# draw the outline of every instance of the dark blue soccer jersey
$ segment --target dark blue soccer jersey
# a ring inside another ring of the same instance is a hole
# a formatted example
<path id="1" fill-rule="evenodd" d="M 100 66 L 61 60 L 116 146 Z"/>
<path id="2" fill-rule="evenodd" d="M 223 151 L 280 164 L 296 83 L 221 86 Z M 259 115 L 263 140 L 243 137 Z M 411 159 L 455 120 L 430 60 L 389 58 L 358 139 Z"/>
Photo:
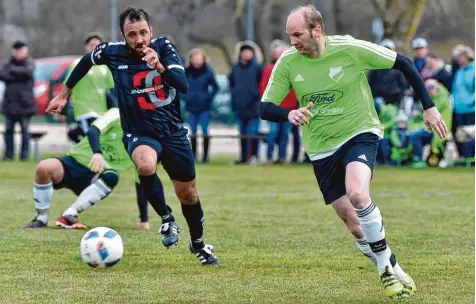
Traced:
<path id="1" fill-rule="evenodd" d="M 125 41 L 118 42 L 100 43 L 90 55 L 92 63 L 96 65 L 107 65 L 112 73 L 117 94 L 122 126 L 124 133 L 136 133 L 158 137 L 166 136 L 182 128 L 183 122 L 180 109 L 179 93 L 186 93 L 188 85 L 181 62 L 180 57 L 174 45 L 167 38 L 153 38 L 150 47 L 156 51 L 162 64 L 166 70 L 162 74 L 153 69 L 135 53 L 128 48 Z"/>

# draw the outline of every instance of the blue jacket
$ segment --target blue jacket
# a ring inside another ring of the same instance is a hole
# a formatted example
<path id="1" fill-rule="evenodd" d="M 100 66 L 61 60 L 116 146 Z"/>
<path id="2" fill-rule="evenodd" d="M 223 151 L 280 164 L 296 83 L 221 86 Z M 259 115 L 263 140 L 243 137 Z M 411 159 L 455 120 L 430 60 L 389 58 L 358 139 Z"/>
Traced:
<path id="1" fill-rule="evenodd" d="M 246 120 L 258 118 L 259 106 L 260 102 L 259 85 L 263 68 L 254 60 L 252 60 L 245 65 L 240 62 L 234 65 L 231 72 L 228 76 L 232 102 L 232 109 L 241 120 Z"/>
<path id="2" fill-rule="evenodd" d="M 452 89 L 452 93 L 454 101 L 454 113 L 459 114 L 468 114 L 475 113 L 475 66 L 474 61 L 464 67 L 459 68 L 455 75 L 453 82 Z"/>
<path id="3" fill-rule="evenodd" d="M 415 56 L 414 61 L 414 63 L 417 70 L 421 75 L 421 73 L 422 71 L 425 66 L 426 62 L 425 63 L 425 58 L 416 58 Z"/>
<path id="4" fill-rule="evenodd" d="M 213 99 L 218 90 L 218 85 L 215 78 L 214 72 L 211 67 L 206 64 L 198 69 L 191 66 L 185 69 L 185 73 L 188 81 L 189 87 L 187 94 L 182 96 L 185 103 L 185 109 L 189 112 L 195 114 L 211 110 Z"/>

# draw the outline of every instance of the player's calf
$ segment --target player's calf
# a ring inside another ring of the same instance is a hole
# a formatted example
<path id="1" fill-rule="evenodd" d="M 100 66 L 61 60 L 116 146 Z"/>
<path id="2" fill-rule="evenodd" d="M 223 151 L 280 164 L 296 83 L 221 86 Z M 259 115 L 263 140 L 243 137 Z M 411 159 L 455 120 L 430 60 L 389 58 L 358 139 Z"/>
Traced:
<path id="1" fill-rule="evenodd" d="M 119 173 L 113 170 L 105 170 L 100 176 L 100 177 L 89 186 L 82 191 L 74 203 L 67 209 L 63 213 L 56 223 L 57 227 L 64 228 L 83 229 L 87 226 L 78 221 L 77 218 L 79 214 L 93 206 L 101 200 L 107 197 L 112 191 L 119 181 Z"/>
<path id="2" fill-rule="evenodd" d="M 35 176 L 35 180 L 33 190 L 34 201 L 37 214 L 35 218 L 30 222 L 24 225 L 23 228 L 41 228 L 47 226 L 48 216 L 54 189 L 53 188 L 53 184 L 59 183 L 62 179 L 64 174 L 64 170 L 61 163 L 58 159 L 47 159 L 41 161 L 37 166 Z"/>

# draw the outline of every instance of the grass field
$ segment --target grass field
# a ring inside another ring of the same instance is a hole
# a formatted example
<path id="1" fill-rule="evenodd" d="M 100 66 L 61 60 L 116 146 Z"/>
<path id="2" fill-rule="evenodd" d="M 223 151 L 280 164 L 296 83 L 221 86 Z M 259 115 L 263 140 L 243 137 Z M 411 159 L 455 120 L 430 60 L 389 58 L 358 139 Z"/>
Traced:
<path id="1" fill-rule="evenodd" d="M 108 226 L 120 232 L 125 244 L 125 253 L 122 261 L 111 269 L 101 270 L 89 268 L 79 257 L 79 243 L 84 231 L 66 231 L 53 229 L 56 218 L 75 198 L 67 189 L 55 193 L 50 214 L 50 229 L 22 231 L 21 226 L 33 218 L 32 183 L 35 163 L 0 163 L 0 303 L 253 303 L 391 303 L 385 296 L 374 267 L 359 252 L 346 229 L 330 207 L 325 207 L 310 166 L 255 167 L 231 166 L 224 160 L 210 165 L 197 167 L 199 192 L 206 216 L 206 241 L 214 245 L 222 266 L 214 268 L 202 267 L 187 248 L 188 232 L 178 202 L 171 192 L 171 185 L 162 172 L 169 204 L 173 207 L 182 231 L 180 245 L 166 251 L 156 233 L 160 221 L 149 207 L 153 230 L 138 230 L 138 216 L 131 174 L 124 174 L 118 187 L 107 199 L 83 214 L 81 219 L 90 226 Z M 474 303 L 474 169 L 421 170 L 377 168 L 372 186 L 373 199 L 381 208 L 385 221 L 388 241 L 401 265 L 411 274 L 418 286 L 418 292 L 410 303 Z"/>

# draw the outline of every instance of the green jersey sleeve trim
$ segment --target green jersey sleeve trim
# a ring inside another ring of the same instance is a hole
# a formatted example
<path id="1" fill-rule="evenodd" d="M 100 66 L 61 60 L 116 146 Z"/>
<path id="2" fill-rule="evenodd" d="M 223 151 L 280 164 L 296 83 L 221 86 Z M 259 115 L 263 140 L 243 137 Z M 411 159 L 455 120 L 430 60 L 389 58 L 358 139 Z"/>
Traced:
<path id="1" fill-rule="evenodd" d="M 274 67 L 262 98 L 262 102 L 270 102 L 274 104 L 279 106 L 289 92 L 291 88 L 291 83 L 286 62 L 283 62 L 283 59 L 288 56 L 295 54 L 297 51 L 295 47 L 291 47 L 280 56 Z"/>
<path id="2" fill-rule="evenodd" d="M 120 119 L 119 109 L 117 108 L 113 108 L 109 110 L 105 113 L 105 114 L 94 121 L 92 125 L 96 126 L 98 129 L 102 132 L 106 130 L 116 121 Z"/>
<path id="3" fill-rule="evenodd" d="M 333 36 L 329 38 L 329 45 L 331 46 L 350 47 L 353 51 L 349 52 L 356 62 L 357 64 L 362 65 L 362 70 L 383 69 L 391 69 L 395 62 L 397 56 L 396 52 L 385 47 L 366 41 L 355 39 L 350 36 Z"/>

